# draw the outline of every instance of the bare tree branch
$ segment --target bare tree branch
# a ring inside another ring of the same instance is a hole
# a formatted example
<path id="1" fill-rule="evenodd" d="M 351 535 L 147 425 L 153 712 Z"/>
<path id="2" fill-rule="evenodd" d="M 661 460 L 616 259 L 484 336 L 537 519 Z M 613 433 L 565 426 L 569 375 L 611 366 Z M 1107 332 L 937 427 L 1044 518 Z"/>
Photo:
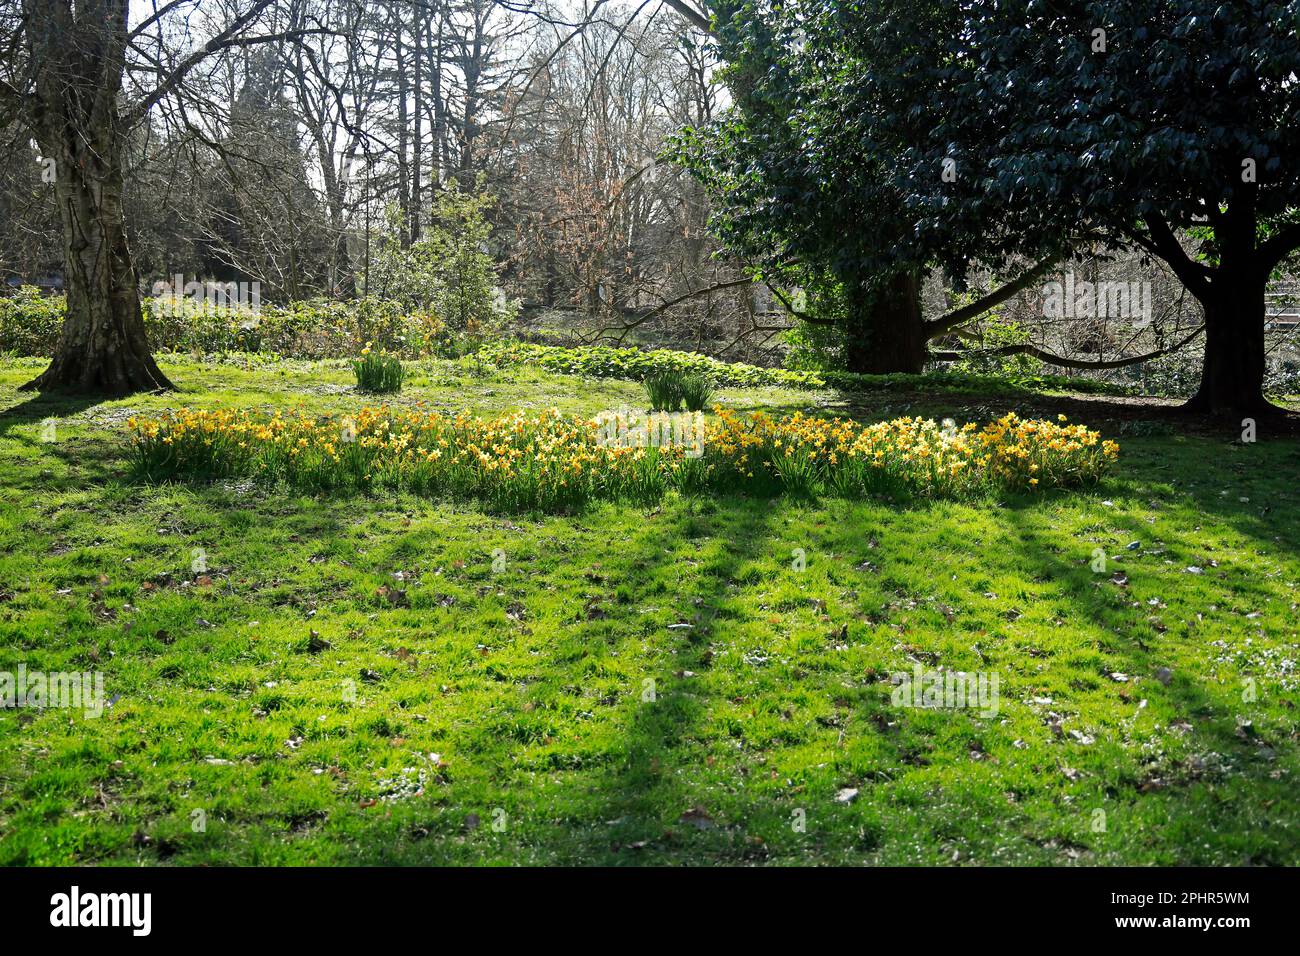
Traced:
<path id="1" fill-rule="evenodd" d="M 686 19 L 694 26 L 707 33 L 712 33 L 712 23 L 706 7 L 703 12 L 685 0 L 663 0 L 664 4 L 670 7 Z"/>
<path id="2" fill-rule="evenodd" d="M 932 339 L 979 316 L 1016 295 L 1049 270 L 1057 260 L 1054 256 L 1044 259 L 1013 281 L 1006 284 L 975 302 L 959 308 L 945 315 L 926 323 L 924 328 L 927 339 Z"/>

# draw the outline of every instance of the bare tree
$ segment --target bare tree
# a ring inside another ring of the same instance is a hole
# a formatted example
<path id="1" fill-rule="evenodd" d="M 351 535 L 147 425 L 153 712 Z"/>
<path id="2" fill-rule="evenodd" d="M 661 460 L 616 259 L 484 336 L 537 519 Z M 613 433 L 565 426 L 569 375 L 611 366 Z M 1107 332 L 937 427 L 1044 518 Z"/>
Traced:
<path id="1" fill-rule="evenodd" d="M 16 119 L 29 129 L 45 155 L 54 160 L 56 193 L 62 230 L 68 313 L 50 368 L 23 388 L 41 390 L 61 389 L 119 395 L 171 386 L 150 353 L 141 313 L 137 274 L 127 239 L 124 206 L 123 152 L 127 134 L 161 101 L 180 94 L 189 74 L 210 58 L 224 51 L 324 31 L 315 27 L 263 33 L 271 0 L 230 3 L 210 35 L 200 44 L 182 24 L 171 36 L 192 41 L 181 55 L 154 62 L 135 56 L 136 41 L 152 29 L 160 30 L 191 0 L 169 0 L 132 28 L 128 0 L 21 0 L 21 8 L 5 10 L 0 45 L 11 52 L 0 76 L 0 120 Z M 124 78 L 130 65 L 150 76 L 150 86 L 124 94 Z"/>

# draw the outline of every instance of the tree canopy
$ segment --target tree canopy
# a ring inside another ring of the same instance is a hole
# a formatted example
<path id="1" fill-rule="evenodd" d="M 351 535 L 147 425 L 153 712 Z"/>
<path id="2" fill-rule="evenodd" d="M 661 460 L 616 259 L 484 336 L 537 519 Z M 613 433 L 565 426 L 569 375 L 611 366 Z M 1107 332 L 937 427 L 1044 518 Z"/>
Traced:
<path id="1" fill-rule="evenodd" d="M 1269 275 L 1300 243 L 1300 170 L 1292 159 L 1300 140 L 1299 2 L 1254 0 L 1239 4 L 1129 0 L 1123 2 L 971 4 L 952 0 L 796 0 L 768 5 L 728 3 L 717 12 L 717 36 L 737 103 L 722 120 L 685 140 L 686 155 L 712 192 L 720 234 L 733 246 L 771 265 L 804 261 L 876 284 L 928 262 L 941 262 L 959 282 L 972 262 L 1063 255 L 1086 244 L 1133 245 L 1165 261 L 1206 310 L 1206 370 L 1195 408 L 1263 410 L 1263 291 Z"/>

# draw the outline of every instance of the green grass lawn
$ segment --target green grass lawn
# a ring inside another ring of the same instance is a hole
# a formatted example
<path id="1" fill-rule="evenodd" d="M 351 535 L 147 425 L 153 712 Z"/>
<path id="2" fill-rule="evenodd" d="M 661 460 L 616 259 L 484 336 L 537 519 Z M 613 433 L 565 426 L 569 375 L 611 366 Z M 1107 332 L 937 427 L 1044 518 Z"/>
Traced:
<path id="1" fill-rule="evenodd" d="M 1297 584 L 1300 580 L 1300 442 L 1175 432 L 1163 424 L 1108 418 L 1104 400 L 1077 400 L 1068 411 L 1122 444 L 1116 473 L 1096 489 L 973 504 L 675 498 L 651 510 L 602 504 L 574 516 L 503 515 L 411 497 L 311 497 L 246 482 L 146 487 L 127 481 L 125 420 L 131 413 L 223 405 L 339 412 L 364 405 L 345 363 L 162 363 L 182 393 L 97 403 L 35 399 L 15 391 L 43 362 L 0 362 L 0 670 L 102 671 L 112 706 L 98 720 L 67 709 L 0 709 L 0 864 L 459 863 L 1300 864 Z M 397 402 L 482 413 L 553 406 L 583 415 L 644 402 L 637 384 L 431 362 L 415 365 Z M 723 389 L 718 397 L 729 406 L 849 412 L 865 420 L 907 413 L 982 420 L 1010 409 L 1034 413 L 1034 399 Z M 922 666 L 998 675 L 999 712 L 895 707 L 889 675 Z"/>

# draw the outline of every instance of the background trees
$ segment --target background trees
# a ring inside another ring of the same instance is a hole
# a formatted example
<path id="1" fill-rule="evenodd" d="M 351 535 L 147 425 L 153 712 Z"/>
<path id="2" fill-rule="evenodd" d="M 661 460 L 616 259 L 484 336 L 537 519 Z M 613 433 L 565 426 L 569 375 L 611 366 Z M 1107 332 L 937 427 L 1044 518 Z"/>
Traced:
<path id="1" fill-rule="evenodd" d="M 752 321 L 753 307 L 733 259 L 716 259 L 701 187 L 657 155 L 673 130 L 709 119 L 717 93 L 710 54 L 684 20 L 665 6 L 620 7 L 602 2 L 564 14 L 532 0 L 243 0 L 227 4 L 76 4 L 68 0 L 50 20 L 11 2 L 3 6 L 4 41 L 17 54 L 6 63 L 2 124 L 11 153 L 21 157 L 4 203 L 19 215 L 0 224 L 0 247 L 16 251 L 0 264 L 7 277 L 30 280 L 71 255 L 24 239 L 56 219 L 55 188 L 42 188 L 35 156 L 54 149 L 29 147 L 40 116 L 50 131 L 66 128 L 41 103 L 42 88 L 101 111 L 76 120 L 104 137 L 92 151 L 105 168 L 60 188 L 59 196 L 90 195 L 110 209 L 84 209 L 85 222 L 66 226 L 71 237 L 87 223 L 116 222 L 106 246 L 118 249 L 117 279 L 93 250 L 100 278 L 67 267 L 72 337 L 39 385 L 124 391 L 167 384 L 150 364 L 136 318 L 139 288 L 174 276 L 260 283 L 263 301 L 372 293 L 373 265 L 392 240 L 403 249 L 421 241 L 449 184 L 493 195 L 488 252 L 504 264 L 505 293 L 537 310 L 571 310 L 584 334 L 623 334 L 652 310 L 654 324 L 683 343 L 735 337 Z M 95 76 L 75 76 L 74 60 L 88 50 L 103 61 Z M 117 303 L 96 319 L 85 310 L 112 300 Z M 76 157 L 60 173 L 81 175 Z M 85 329 L 108 329 L 92 342 Z"/>
<path id="2" fill-rule="evenodd" d="M 675 15 L 662 11 L 635 21 L 597 19 L 537 67 L 528 87 L 508 106 L 502 168 L 511 174 L 501 185 L 500 223 L 508 226 L 509 273 L 524 301 L 547 309 L 576 312 L 575 321 L 594 335 L 618 336 L 647 311 L 687 295 L 680 309 L 657 313 L 658 332 L 683 344 L 737 335 L 749 313 L 743 294 L 718 287 L 742 277 L 736 261 L 718 256 L 719 244 L 707 229 L 708 208 L 701 186 L 660 154 L 670 137 L 684 125 L 707 122 L 715 113 L 719 91 L 711 77 L 709 50 Z"/>
<path id="3" fill-rule="evenodd" d="M 639 6 L 591 0 L 580 8 L 537 0 L 240 0 L 128 5 L 127 0 L 42 5 L 0 0 L 0 126 L 5 159 L 0 272 L 17 281 L 61 265 L 70 288 L 70 339 L 42 384 L 125 390 L 165 385 L 149 367 L 129 291 L 173 276 L 259 282 L 263 301 L 386 294 L 395 250 L 425 249 L 451 185 L 484 212 L 495 301 L 521 302 L 519 334 L 646 341 L 781 360 L 794 322 L 799 356 L 859 371 L 917 371 L 937 360 L 983 364 L 1016 352 L 1069 367 L 1132 362 L 1184 342 L 1194 302 L 1205 315 L 1205 364 L 1195 408 L 1262 408 L 1264 286 L 1298 243 L 1295 149 L 1296 0 L 1227 5 L 1158 2 L 968 5 L 951 0 L 796 0 L 778 5 L 657 0 Z M 1049 270 L 1066 266 L 1092 274 L 1120 255 L 1158 288 L 1175 276 L 1179 301 L 1157 303 L 1174 320 L 1131 331 L 1051 320 L 1035 297 Z M 44 184 L 37 156 L 56 159 L 61 180 Z"/>

